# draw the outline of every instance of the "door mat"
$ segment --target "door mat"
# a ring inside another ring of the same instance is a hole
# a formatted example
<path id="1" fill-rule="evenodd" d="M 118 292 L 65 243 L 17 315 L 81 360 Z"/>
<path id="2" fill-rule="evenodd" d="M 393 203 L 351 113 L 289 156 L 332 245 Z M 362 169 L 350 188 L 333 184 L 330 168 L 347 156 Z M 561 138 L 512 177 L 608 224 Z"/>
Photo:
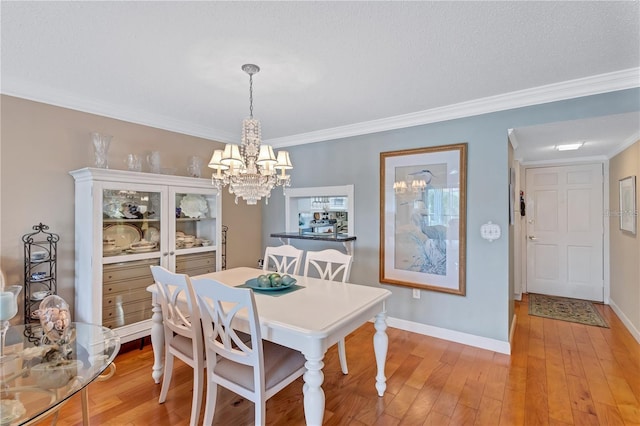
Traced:
<path id="1" fill-rule="evenodd" d="M 544 295 L 534 294 L 529 294 L 529 315 L 531 315 L 548 318 L 594 326 L 610 328 L 595 307 L 592 302 L 583 300 Z"/>

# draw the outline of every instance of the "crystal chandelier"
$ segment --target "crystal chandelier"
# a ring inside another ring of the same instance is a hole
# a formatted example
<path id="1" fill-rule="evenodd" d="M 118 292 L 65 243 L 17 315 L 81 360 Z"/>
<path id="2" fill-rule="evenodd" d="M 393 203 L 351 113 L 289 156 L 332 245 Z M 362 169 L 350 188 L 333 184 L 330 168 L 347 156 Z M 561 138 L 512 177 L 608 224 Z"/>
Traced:
<path id="1" fill-rule="evenodd" d="M 282 186 L 284 191 L 285 187 L 290 186 L 290 177 L 285 171 L 293 168 L 288 151 L 279 151 L 276 158 L 272 147 L 261 143 L 261 132 L 259 120 L 253 118 L 253 77 L 260 69 L 257 65 L 246 64 L 241 67 L 249 76 L 249 89 L 250 113 L 249 118 L 243 120 L 241 145 L 233 144 L 226 144 L 223 150 L 219 149 L 214 151 L 208 166 L 216 171 L 212 174 L 212 184 L 220 189 L 228 185 L 230 193 L 235 194 L 235 202 L 242 198 L 250 205 L 254 205 L 264 196 L 266 204 L 273 188 L 278 185 Z"/>

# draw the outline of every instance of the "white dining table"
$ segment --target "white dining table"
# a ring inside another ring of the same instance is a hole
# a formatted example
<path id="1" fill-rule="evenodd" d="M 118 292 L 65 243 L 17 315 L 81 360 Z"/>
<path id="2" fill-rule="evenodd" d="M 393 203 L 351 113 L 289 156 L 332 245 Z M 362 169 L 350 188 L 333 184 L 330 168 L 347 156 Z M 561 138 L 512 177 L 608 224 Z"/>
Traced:
<path id="1" fill-rule="evenodd" d="M 254 291 L 263 339 L 300 351 L 306 358 L 303 390 L 305 418 L 307 425 L 318 426 L 322 424 L 326 399 L 322 387 L 324 376 L 322 370 L 324 366 L 323 360 L 326 350 L 369 320 L 374 319 L 375 332 L 373 341 L 377 370 L 375 387 L 378 395 L 383 397 L 386 387 L 386 378 L 384 373 L 388 344 L 385 301 L 392 294 L 389 290 L 374 286 L 338 283 L 333 281 L 301 276 L 294 276 L 300 289 L 283 293 Z M 162 376 L 162 360 L 164 341 L 161 307 L 156 298 L 156 287 L 154 283 L 147 288 L 153 295 L 153 308 L 151 337 L 154 354 L 152 377 L 158 384 Z M 197 276 L 190 278 L 209 278 L 231 286 L 239 286 L 263 273 L 260 269 L 241 267 Z"/>

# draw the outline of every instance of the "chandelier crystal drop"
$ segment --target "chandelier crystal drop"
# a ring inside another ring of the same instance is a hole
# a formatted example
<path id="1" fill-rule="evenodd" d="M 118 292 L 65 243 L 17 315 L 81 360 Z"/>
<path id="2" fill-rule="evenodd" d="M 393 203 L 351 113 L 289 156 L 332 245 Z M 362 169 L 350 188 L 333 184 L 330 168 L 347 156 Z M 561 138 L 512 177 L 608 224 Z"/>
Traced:
<path id="1" fill-rule="evenodd" d="M 212 176 L 212 184 L 220 190 L 228 185 L 230 193 L 235 194 L 235 201 L 237 205 L 239 198 L 244 199 L 248 205 L 254 205 L 264 197 L 267 204 L 272 190 L 275 186 L 282 186 L 284 191 L 286 187 L 290 186 L 290 177 L 285 171 L 293 168 L 288 151 L 280 151 L 275 155 L 271 145 L 261 144 L 261 122 L 253 117 L 253 77 L 260 69 L 257 65 L 246 64 L 241 67 L 249 76 L 249 85 L 250 115 L 242 123 L 241 145 L 233 144 L 226 144 L 224 149 L 215 150 L 208 165 L 214 172 Z"/>

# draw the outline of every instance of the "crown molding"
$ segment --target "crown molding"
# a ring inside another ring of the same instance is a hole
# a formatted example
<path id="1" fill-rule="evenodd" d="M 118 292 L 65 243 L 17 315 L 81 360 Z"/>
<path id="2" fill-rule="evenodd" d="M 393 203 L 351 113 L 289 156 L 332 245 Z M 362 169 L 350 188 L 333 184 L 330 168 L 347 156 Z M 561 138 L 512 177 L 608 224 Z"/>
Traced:
<path id="1" fill-rule="evenodd" d="M 610 159 L 614 157 L 632 145 L 636 142 L 640 140 L 640 130 L 639 130 L 626 139 L 614 150 L 606 157 Z"/>
<path id="2" fill-rule="evenodd" d="M 230 142 L 237 143 L 238 135 L 222 132 L 206 126 L 199 126 L 187 121 L 177 120 L 172 117 L 157 114 L 153 114 L 140 110 L 110 103 L 95 101 L 60 90 L 19 80 L 13 79 L 9 83 L 2 81 L 1 93 L 7 95 L 56 106 L 93 114 L 178 133 L 212 140 L 226 143 Z"/>
<path id="3" fill-rule="evenodd" d="M 640 87 L 640 68 L 636 67 L 624 70 L 577 79 L 488 97 L 418 112 L 343 126 L 290 136 L 271 139 L 264 141 L 276 147 L 282 147 L 305 144 L 398 129 L 489 113 L 586 96 Z"/>
<path id="4" fill-rule="evenodd" d="M 387 131 L 523 107 L 626 89 L 640 87 L 640 67 L 577 79 L 488 97 L 437 108 L 391 117 L 278 138 L 263 141 L 277 147 L 286 147 Z M 0 90 L 3 94 L 125 121 L 179 133 L 226 143 L 232 142 L 237 143 L 237 135 L 165 116 L 104 102 L 97 102 L 59 90 L 14 79 L 9 82 L 5 79 Z"/>

